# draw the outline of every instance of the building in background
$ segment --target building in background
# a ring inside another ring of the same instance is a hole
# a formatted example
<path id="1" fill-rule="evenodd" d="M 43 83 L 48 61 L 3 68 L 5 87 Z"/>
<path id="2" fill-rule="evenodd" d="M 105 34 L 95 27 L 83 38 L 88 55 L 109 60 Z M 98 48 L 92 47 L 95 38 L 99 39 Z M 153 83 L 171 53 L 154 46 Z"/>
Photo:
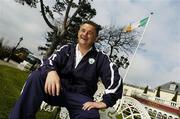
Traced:
<path id="1" fill-rule="evenodd" d="M 180 117 L 180 93 L 179 95 L 180 89 L 180 83 L 174 82 L 169 82 L 162 85 L 161 85 L 154 89 L 150 89 L 133 85 L 128 84 L 124 84 L 124 87 L 123 92 L 125 96 L 130 96 L 134 98 L 143 104 L 148 112 L 152 119 L 179 119 Z"/>
<path id="2" fill-rule="evenodd" d="M 28 54 L 26 58 L 18 65 L 18 68 L 22 70 L 29 70 L 33 71 L 34 70 L 38 67 L 39 67 L 39 66 L 41 62 L 41 60 L 37 57 L 32 54 Z"/>

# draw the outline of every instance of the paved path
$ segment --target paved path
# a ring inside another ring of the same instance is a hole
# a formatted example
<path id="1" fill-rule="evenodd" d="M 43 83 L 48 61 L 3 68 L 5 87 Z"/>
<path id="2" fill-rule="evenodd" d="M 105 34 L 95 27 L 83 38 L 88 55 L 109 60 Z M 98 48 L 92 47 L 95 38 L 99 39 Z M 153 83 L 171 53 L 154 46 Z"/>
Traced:
<path id="1" fill-rule="evenodd" d="M 8 62 L 1 60 L 0 61 L 0 65 L 4 65 L 16 68 L 18 68 L 17 65 L 18 67 L 18 63 L 14 61 L 11 60 Z"/>

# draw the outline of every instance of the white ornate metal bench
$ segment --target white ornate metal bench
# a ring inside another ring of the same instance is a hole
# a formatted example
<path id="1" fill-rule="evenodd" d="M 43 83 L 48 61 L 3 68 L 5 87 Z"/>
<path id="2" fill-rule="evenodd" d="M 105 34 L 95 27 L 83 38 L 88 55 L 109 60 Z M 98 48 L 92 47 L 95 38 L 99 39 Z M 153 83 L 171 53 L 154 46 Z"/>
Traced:
<path id="1" fill-rule="evenodd" d="M 127 96 L 123 96 L 121 100 L 118 100 L 116 104 L 111 108 L 99 110 L 100 116 L 101 119 L 150 119 L 150 117 L 148 113 L 145 109 L 143 105 L 135 99 L 131 97 Z M 68 110 L 67 112 L 66 108 L 60 108 L 56 106 L 52 106 L 47 104 L 48 103 L 42 102 L 40 109 L 45 111 L 52 112 L 55 110 L 56 110 L 55 114 L 54 119 L 58 119 L 57 118 L 58 115 L 60 119 L 70 119 L 69 117 Z M 103 94 L 102 89 L 104 88 L 102 84 L 99 81 L 98 86 L 98 90 L 94 96 L 94 98 L 96 101 L 101 100 Z"/>

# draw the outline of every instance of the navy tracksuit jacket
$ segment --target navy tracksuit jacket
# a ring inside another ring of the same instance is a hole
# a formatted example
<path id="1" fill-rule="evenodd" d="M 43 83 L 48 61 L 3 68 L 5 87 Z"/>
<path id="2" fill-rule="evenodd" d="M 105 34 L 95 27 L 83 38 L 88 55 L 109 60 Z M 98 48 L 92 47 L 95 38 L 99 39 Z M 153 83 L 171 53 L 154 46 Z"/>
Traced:
<path id="1" fill-rule="evenodd" d="M 97 89 L 97 84 L 99 77 L 100 77 L 105 87 L 105 93 L 102 100 L 108 107 L 112 106 L 116 103 L 117 99 L 121 98 L 123 89 L 122 79 L 119 74 L 117 66 L 110 62 L 108 56 L 99 51 L 93 46 L 91 50 L 85 55 L 79 63 L 75 69 L 76 45 L 71 44 L 67 44 L 69 45 L 65 45 L 58 50 L 47 59 L 43 61 L 40 67 L 29 76 L 23 91 L 15 106 L 10 115 L 10 119 L 35 119 L 35 114 L 43 100 L 52 105 L 64 106 L 68 109 L 71 119 L 99 119 L 99 114 L 97 109 L 92 109 L 88 111 L 81 110 L 83 104 L 88 101 L 93 101 L 93 96 Z M 60 77 L 62 89 L 61 88 L 60 96 L 50 96 L 44 93 L 44 88 L 45 80 L 48 72 L 55 69 Z"/>

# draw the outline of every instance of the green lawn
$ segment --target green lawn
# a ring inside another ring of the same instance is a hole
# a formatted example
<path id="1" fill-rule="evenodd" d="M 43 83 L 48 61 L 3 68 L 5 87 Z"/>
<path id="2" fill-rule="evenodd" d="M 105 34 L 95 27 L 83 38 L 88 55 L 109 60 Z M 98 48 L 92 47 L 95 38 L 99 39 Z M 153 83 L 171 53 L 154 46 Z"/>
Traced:
<path id="1" fill-rule="evenodd" d="M 22 71 L 14 68 L 2 65 L 0 65 L 0 119 L 7 119 L 9 113 L 16 101 L 19 96 L 24 83 L 26 79 L 29 74 L 29 72 Z M 51 119 L 52 113 L 44 112 L 38 112 L 37 115 L 37 119 Z"/>

